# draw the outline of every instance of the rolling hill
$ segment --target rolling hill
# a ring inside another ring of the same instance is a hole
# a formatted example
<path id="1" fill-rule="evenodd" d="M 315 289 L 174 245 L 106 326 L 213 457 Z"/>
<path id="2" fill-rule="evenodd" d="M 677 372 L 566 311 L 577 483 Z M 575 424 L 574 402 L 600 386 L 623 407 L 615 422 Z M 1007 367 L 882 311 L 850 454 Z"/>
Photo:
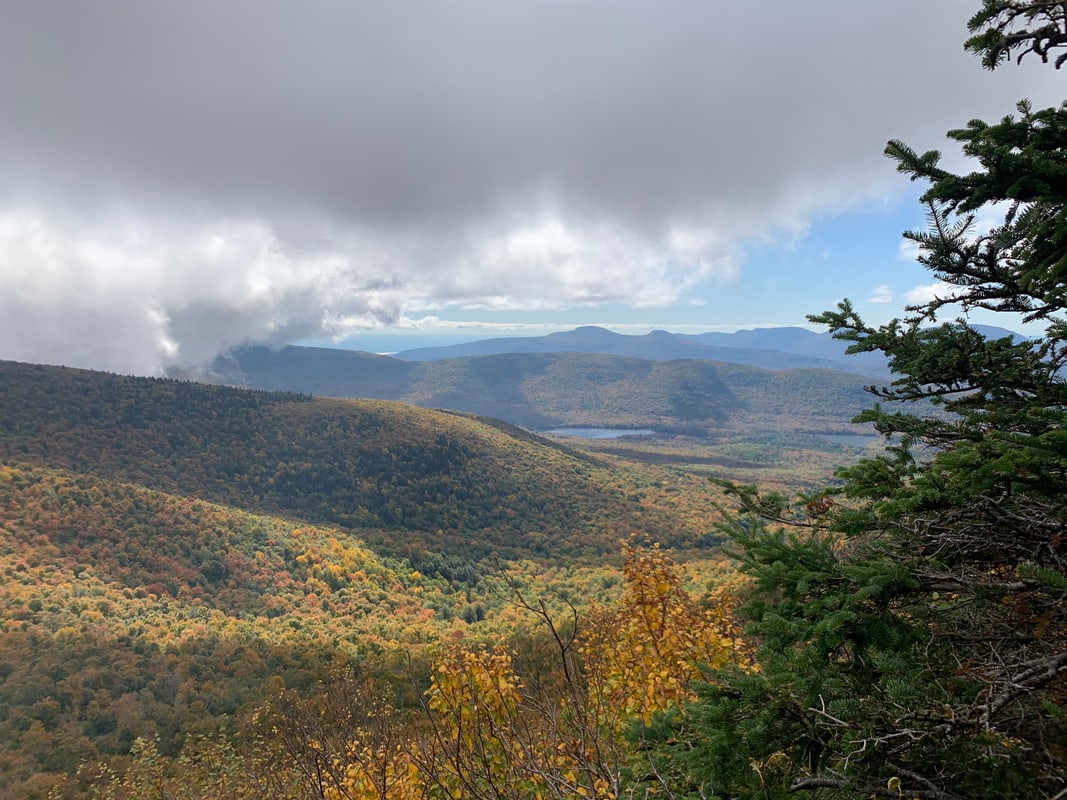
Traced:
<path id="1" fill-rule="evenodd" d="M 325 396 L 391 399 L 430 408 L 445 408 L 495 417 L 532 430 L 569 426 L 649 427 L 662 431 L 704 435 L 741 426 L 747 428 L 830 431 L 848 430 L 851 418 L 871 402 L 863 387 L 870 381 L 855 374 L 822 369 L 766 370 L 742 365 L 691 359 L 662 361 L 593 353 L 517 353 L 417 362 L 358 352 L 317 348 L 287 347 L 280 350 L 258 347 L 239 350 L 214 365 L 221 381 L 262 389 L 305 392 Z"/>
<path id="2" fill-rule="evenodd" d="M 163 756 L 176 756 L 187 738 L 254 729 L 257 709 L 289 690 L 313 692 L 342 671 L 361 669 L 415 705 L 412 675 L 437 643 L 524 636 L 508 591 L 517 586 L 558 598 L 607 599 L 617 590 L 619 543 L 635 532 L 695 556 L 713 552 L 720 494 L 705 478 L 730 460 L 758 468 L 759 445 L 708 456 L 697 471 L 679 467 L 665 450 L 659 463 L 638 464 L 622 454 L 573 450 L 495 417 L 534 427 L 562 424 L 648 425 L 683 432 L 833 429 L 868 401 L 859 376 L 825 370 L 768 370 L 704 360 L 655 360 L 589 353 L 531 353 L 418 362 L 336 350 L 290 349 L 240 351 L 225 365 L 246 383 L 275 384 L 286 392 L 167 380 L 0 361 L 0 800 L 87 797 L 88 778 L 71 778 L 80 764 L 104 762 L 120 770 L 138 739 L 153 742 Z M 311 394 L 396 394 L 398 399 L 319 398 Z"/>
<path id="3" fill-rule="evenodd" d="M 701 537 L 704 532 L 678 524 L 679 520 L 633 501 L 658 491 L 651 486 L 664 478 L 590 458 L 500 422 L 377 400 L 314 399 L 308 395 L 263 392 L 163 379 L 132 378 L 79 370 L 1 362 L 0 367 L 0 459 L 94 475 L 249 510 L 355 530 L 391 553 L 408 553 L 428 546 L 462 553 L 465 557 L 555 555 L 610 552 L 631 529 L 672 541 Z"/>

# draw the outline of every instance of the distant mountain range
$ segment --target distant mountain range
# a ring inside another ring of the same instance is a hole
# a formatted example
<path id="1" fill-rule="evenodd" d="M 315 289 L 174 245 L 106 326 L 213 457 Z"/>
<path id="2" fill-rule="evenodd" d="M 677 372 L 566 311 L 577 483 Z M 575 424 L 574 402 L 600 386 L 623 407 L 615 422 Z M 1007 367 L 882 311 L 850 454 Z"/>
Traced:
<path id="1" fill-rule="evenodd" d="M 540 336 L 485 339 L 440 347 L 420 348 L 394 353 L 404 361 L 425 362 L 476 355 L 497 355 L 505 353 L 600 353 L 606 355 L 628 355 L 653 361 L 671 361 L 676 358 L 695 358 L 768 369 L 837 369 L 883 379 L 889 374 L 885 359 L 878 353 L 845 354 L 849 342 L 837 340 L 829 333 L 816 333 L 804 327 L 761 327 L 729 333 L 675 334 L 657 330 L 642 336 L 624 336 L 590 324 L 574 330 Z M 974 329 L 989 338 L 1013 337 L 1022 338 L 1019 334 L 991 325 L 974 325 Z"/>
<path id="2" fill-rule="evenodd" d="M 501 419 L 535 431 L 564 426 L 650 427 L 662 431 L 704 436 L 718 431 L 742 428 L 819 431 L 848 431 L 851 418 L 872 401 L 864 389 L 871 378 L 836 370 L 804 368 L 773 371 L 744 365 L 696 359 L 658 360 L 586 352 L 514 353 L 424 361 L 406 361 L 399 358 L 324 348 L 287 347 L 280 350 L 258 347 L 239 350 L 214 364 L 219 381 L 259 389 L 302 392 L 320 396 L 375 398 L 400 401 L 424 407 L 464 411 Z"/>
<path id="3" fill-rule="evenodd" d="M 711 332 L 693 335 L 675 334 L 660 330 L 637 336 L 620 334 L 595 326 L 584 326 L 573 330 L 536 337 L 510 337 L 486 339 L 468 343 L 406 350 L 394 354 L 397 358 L 410 361 L 430 361 L 461 357 L 521 353 L 571 352 L 629 356 L 649 360 L 699 359 L 746 365 L 772 370 L 807 368 L 832 369 L 883 378 L 889 374 L 884 357 L 876 353 L 845 354 L 849 343 L 835 339 L 829 332 L 819 333 L 800 327 L 777 327 L 739 330 L 731 333 Z M 974 328 L 990 338 L 1021 337 L 1012 331 L 992 326 L 975 325 Z"/>
<path id="4" fill-rule="evenodd" d="M 874 376 L 884 376 L 887 372 L 884 359 L 877 355 L 865 354 L 849 357 L 845 355 L 846 344 L 833 339 L 828 333 L 820 334 L 798 327 L 744 330 L 733 333 L 675 334 L 660 330 L 637 336 L 619 334 L 596 326 L 584 326 L 571 331 L 555 333 L 539 337 L 513 337 L 488 339 L 463 344 L 407 350 L 394 354 L 397 358 L 410 361 L 431 361 L 461 357 L 527 353 L 590 353 L 625 356 L 656 361 L 695 359 L 740 364 L 774 370 L 803 368 L 834 369 Z"/>
<path id="5" fill-rule="evenodd" d="M 822 431 L 848 430 L 853 416 L 873 402 L 864 387 L 892 379 L 880 354 L 844 355 L 847 344 L 803 328 L 770 328 L 684 336 L 658 330 L 642 336 L 629 336 L 590 326 L 540 337 L 488 339 L 465 344 L 409 350 L 388 356 L 346 350 L 292 346 L 276 350 L 264 347 L 241 348 L 214 362 L 215 378 L 221 382 L 258 389 L 293 391 L 322 396 L 374 398 L 481 414 L 534 430 L 566 426 L 650 427 L 661 431 L 705 435 L 728 428 Z M 987 336 L 1014 336 L 1007 329 L 983 328 Z"/>

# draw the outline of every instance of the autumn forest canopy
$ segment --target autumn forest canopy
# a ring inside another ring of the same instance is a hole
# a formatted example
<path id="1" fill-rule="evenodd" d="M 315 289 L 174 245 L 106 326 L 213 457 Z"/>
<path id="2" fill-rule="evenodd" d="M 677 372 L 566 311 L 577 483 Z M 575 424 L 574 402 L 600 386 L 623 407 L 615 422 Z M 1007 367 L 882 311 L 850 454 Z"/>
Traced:
<path id="1" fill-rule="evenodd" d="M 785 375 L 698 360 L 653 362 L 593 353 L 455 359 L 417 368 L 374 361 L 370 368 L 402 373 L 404 400 L 327 399 L 303 389 L 270 392 L 0 361 L 0 799 L 478 800 L 590 798 L 1045 800 L 1067 796 L 1067 273 L 1067 106 L 1037 110 L 1024 100 L 997 122 L 972 120 L 946 134 L 972 171 L 948 171 L 939 152 L 891 139 L 885 153 L 921 189 L 929 226 L 906 235 L 943 291 L 885 326 L 867 326 L 848 301 L 810 318 L 892 373 L 868 389 L 866 411 L 855 407 L 859 384 L 841 373 L 798 370 Z M 1036 60 L 1052 71 L 1067 61 L 1067 4 L 982 0 L 965 45 L 990 71 Z M 538 436 L 487 412 L 527 410 L 540 402 L 544 421 L 578 420 L 606 404 L 618 423 L 676 425 L 673 438 L 592 445 Z M 843 411 L 882 436 L 881 446 L 860 453 L 814 437 Z M 1022 320 L 1041 333 L 1029 339 L 988 336 L 966 323 L 974 308 Z M 278 359 L 260 354 L 262 375 L 282 382 Z M 476 407 L 440 411 L 461 390 Z M 830 387 L 840 402 L 803 407 Z"/>

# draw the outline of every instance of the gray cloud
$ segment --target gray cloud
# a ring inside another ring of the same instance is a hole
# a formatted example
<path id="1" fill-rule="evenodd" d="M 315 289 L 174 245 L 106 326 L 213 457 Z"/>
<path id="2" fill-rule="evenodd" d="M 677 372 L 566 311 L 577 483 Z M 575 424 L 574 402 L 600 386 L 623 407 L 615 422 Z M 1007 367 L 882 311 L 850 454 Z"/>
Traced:
<path id="1" fill-rule="evenodd" d="M 942 146 L 944 131 L 974 116 L 1001 116 L 1023 93 L 1054 103 L 1058 74 L 1030 67 L 985 74 L 959 44 L 974 0 L 717 4 L 679 0 L 653 3 L 564 0 L 264 3 L 260 1 L 42 3 L 5 2 L 0 51 L 0 356 L 142 371 L 199 363 L 231 344 L 327 334 L 450 306 L 494 308 L 556 308 L 595 303 L 668 304 L 694 281 L 737 274 L 744 244 L 756 237 L 797 235 L 815 213 L 831 213 L 903 188 L 880 150 L 888 137 L 904 138 L 919 148 Z"/>

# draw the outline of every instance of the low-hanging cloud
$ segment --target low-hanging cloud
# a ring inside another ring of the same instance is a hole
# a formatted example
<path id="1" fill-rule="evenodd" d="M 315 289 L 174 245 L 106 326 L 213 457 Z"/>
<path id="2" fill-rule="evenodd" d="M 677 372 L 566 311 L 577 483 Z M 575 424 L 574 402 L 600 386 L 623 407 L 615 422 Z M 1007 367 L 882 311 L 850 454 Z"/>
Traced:
<path id="1" fill-rule="evenodd" d="M 68 364 L 142 373 L 154 373 L 166 366 L 194 366 L 208 362 L 221 349 L 247 341 L 279 341 L 320 331 L 335 313 L 370 324 L 396 314 L 394 301 L 374 287 L 345 286 L 340 281 L 353 278 L 333 258 L 290 258 L 271 231 L 258 223 L 217 223 L 209 230 L 153 230 L 115 220 L 104 229 L 77 230 L 57 228 L 39 216 L 0 214 L 0 272 L 5 290 L 0 297 L 0 329 L 7 357 L 31 361 L 61 361 Z M 343 301 L 329 308 L 322 307 L 323 298 L 333 296 Z"/>
<path id="2" fill-rule="evenodd" d="M 1037 96 L 1059 76 L 1025 68 L 985 74 L 959 46 L 973 0 L 873 2 L 862 6 L 842 0 L 724 6 L 679 0 L 657 3 L 545 0 L 380 3 L 323 1 L 268 4 L 250 0 L 161 4 L 105 0 L 96 4 L 11 3 L 0 41 L 0 356 L 138 372 L 197 366 L 232 345 L 332 335 L 448 308 L 551 309 L 608 303 L 654 306 L 675 302 L 696 282 L 737 276 L 747 241 L 802 231 L 809 218 L 903 189 L 880 152 L 887 137 L 905 138 L 919 149 L 941 146 L 944 131 L 975 115 L 1000 116 L 1018 98 L 1021 75 Z"/>
<path id="3" fill-rule="evenodd" d="M 201 367 L 228 348 L 254 341 L 278 345 L 302 338 L 343 333 L 397 322 L 403 313 L 452 305 L 491 309 L 544 308 L 617 302 L 654 306 L 672 302 L 694 275 L 729 268 L 730 253 L 723 253 L 718 261 L 673 274 L 660 249 L 613 229 L 572 231 L 558 220 L 543 220 L 497 234 L 487 231 L 460 247 L 436 270 L 421 269 L 426 242 L 401 242 L 368 233 L 315 250 L 287 245 L 270 226 L 259 220 L 214 220 L 210 225 L 146 228 L 142 220 L 115 219 L 91 229 L 58 228 L 39 216 L 0 213 L 0 335 L 8 358 L 144 373 Z M 683 252 L 685 247 L 667 242 L 664 251 Z"/>

